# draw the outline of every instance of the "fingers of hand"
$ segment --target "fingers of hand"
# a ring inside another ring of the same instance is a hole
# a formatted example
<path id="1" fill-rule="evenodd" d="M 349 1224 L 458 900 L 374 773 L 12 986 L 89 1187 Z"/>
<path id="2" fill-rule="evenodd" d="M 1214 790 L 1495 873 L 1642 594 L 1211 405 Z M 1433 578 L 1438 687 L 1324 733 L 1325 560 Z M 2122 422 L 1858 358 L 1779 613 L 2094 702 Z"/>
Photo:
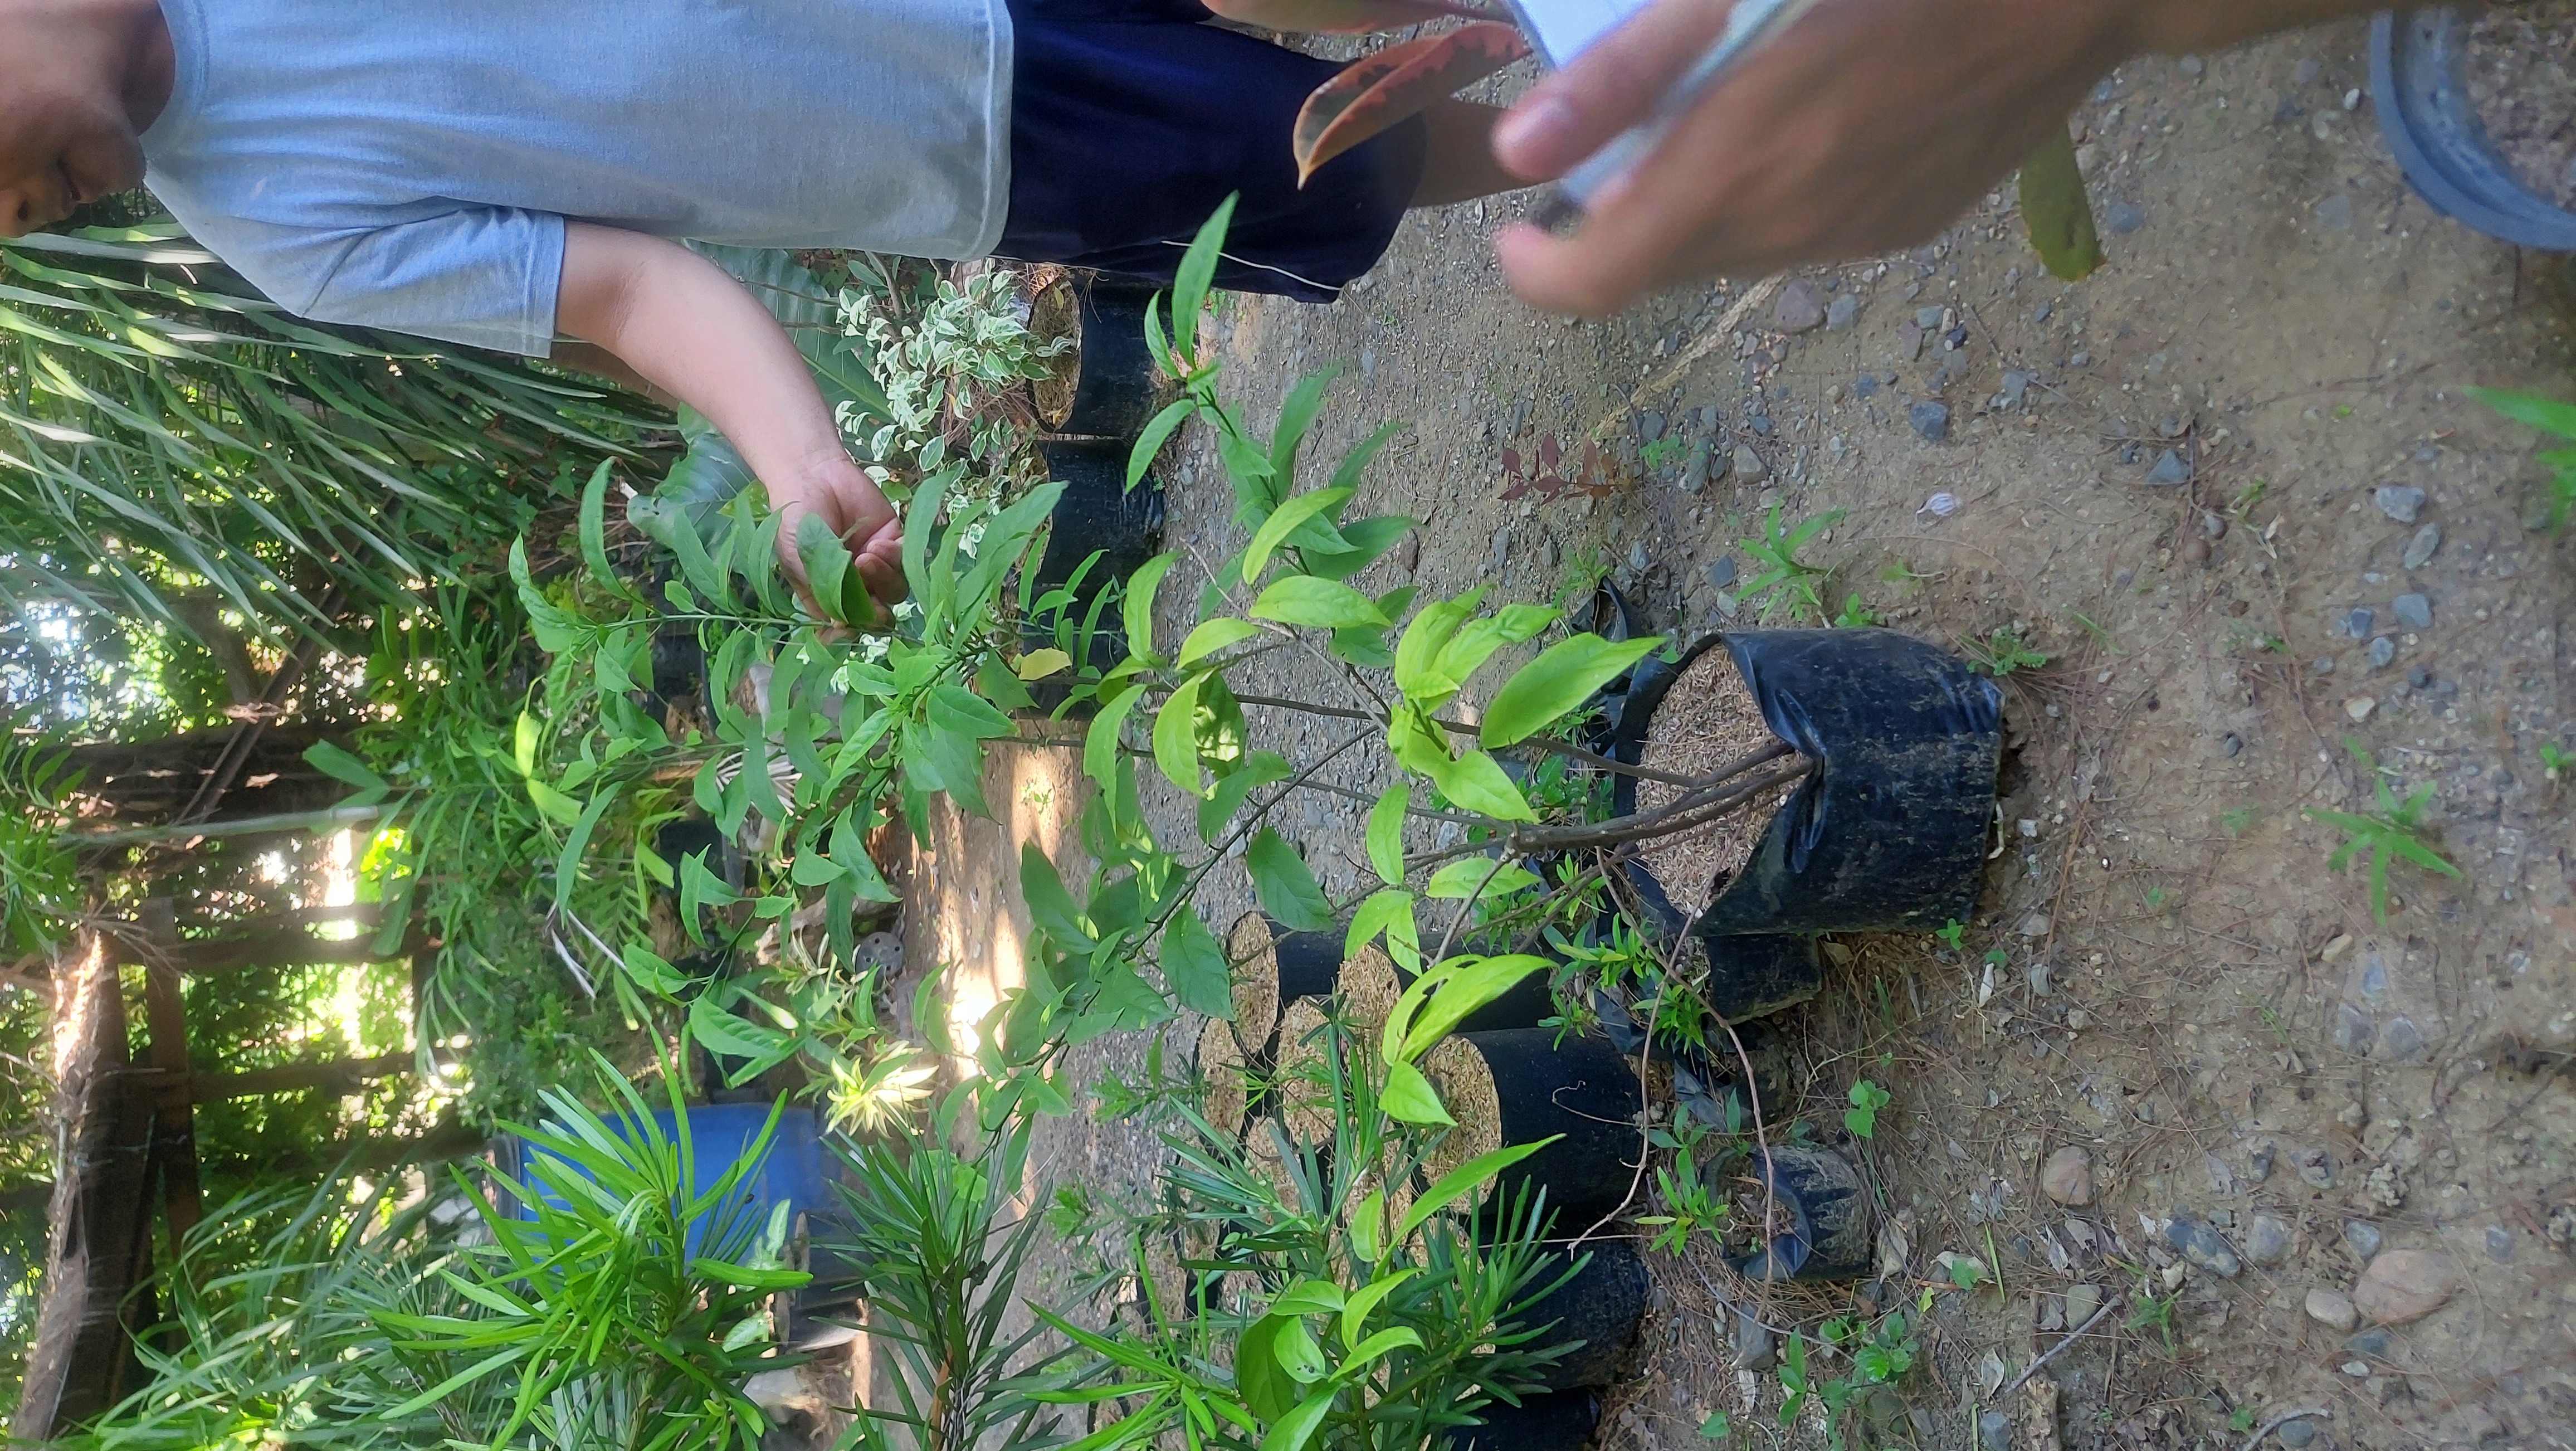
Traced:
<path id="1" fill-rule="evenodd" d="M 1722 33 L 1734 0 L 1658 0 L 1584 51 L 1571 67 L 1545 78 L 1508 112 L 1495 131 L 1495 156 L 1508 170 L 1531 180 L 1555 178 L 1651 113 L 1664 94 Z"/>

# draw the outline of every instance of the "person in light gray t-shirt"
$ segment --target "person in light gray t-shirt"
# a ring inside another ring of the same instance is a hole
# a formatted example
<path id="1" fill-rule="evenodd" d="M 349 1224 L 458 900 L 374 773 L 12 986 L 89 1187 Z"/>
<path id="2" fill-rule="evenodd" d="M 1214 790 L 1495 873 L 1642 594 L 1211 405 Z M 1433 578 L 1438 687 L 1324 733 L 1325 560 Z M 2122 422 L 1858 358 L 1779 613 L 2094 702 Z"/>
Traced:
<path id="1" fill-rule="evenodd" d="M 1288 140 L 1297 105 L 1335 66 L 1212 25 L 1197 0 L 444 0 L 434 5 L 342 5 L 309 0 L 0 0 L 0 236 L 61 223 L 81 204 L 145 182 L 191 234 L 282 307 L 301 316 L 564 360 L 690 403 L 732 439 L 784 517 L 780 549 L 794 572 L 797 516 L 811 512 L 846 540 L 869 587 L 889 601 L 902 593 L 897 516 L 854 463 L 796 348 L 757 300 L 678 239 L 772 247 L 848 247 L 940 258 L 1001 254 L 1168 278 L 1182 244 L 1229 193 L 1240 198 L 1220 283 L 1322 301 L 1374 262 L 1406 206 L 1461 200 L 1511 184 L 1489 157 L 1491 109 L 1451 100 L 1298 179 Z"/>

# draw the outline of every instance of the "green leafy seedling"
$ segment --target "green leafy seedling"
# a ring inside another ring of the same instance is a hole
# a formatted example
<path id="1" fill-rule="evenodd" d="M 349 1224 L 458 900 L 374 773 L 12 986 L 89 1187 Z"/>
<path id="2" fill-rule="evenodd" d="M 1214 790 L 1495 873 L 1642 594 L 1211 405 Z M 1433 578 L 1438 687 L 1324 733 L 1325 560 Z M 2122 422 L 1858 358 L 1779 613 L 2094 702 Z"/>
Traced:
<path id="1" fill-rule="evenodd" d="M 1644 445 L 1640 451 L 1641 461 L 1651 469 L 1660 472 L 1678 465 L 1687 456 L 1689 445 L 1678 436 L 1667 435 Z"/>
<path id="2" fill-rule="evenodd" d="M 2459 869 L 2419 840 L 2422 813 L 2436 791 L 2432 784 L 2421 785 L 2401 803 L 2371 755 L 2354 740 L 2347 739 L 2347 749 L 2373 779 L 2374 809 L 2364 815 L 2310 808 L 2303 814 L 2344 833 L 2346 839 L 2329 858 L 2328 869 L 2340 872 L 2359 855 L 2369 859 L 2370 895 L 2376 921 L 2385 926 L 2388 913 L 2387 877 L 2390 863 L 2399 858 L 2453 879 L 2461 877 Z"/>
<path id="3" fill-rule="evenodd" d="M 1952 918 L 1936 931 L 1936 936 L 1946 949 L 1953 952 L 1964 952 L 1965 924 Z"/>
<path id="4" fill-rule="evenodd" d="M 1848 594 L 1842 609 L 1832 622 L 1835 628 L 1865 628 L 1885 625 L 1885 619 L 1868 605 L 1859 593 Z"/>
<path id="5" fill-rule="evenodd" d="M 1870 1080 L 1864 1079 L 1855 1082 L 1847 1095 L 1852 1106 L 1842 1117 L 1847 1130 L 1860 1140 L 1871 1141 L 1874 1137 L 1878 1111 L 1891 1102 L 1891 1094 Z"/>
<path id="6" fill-rule="evenodd" d="M 2576 440 L 2576 405 L 2524 394 L 2473 387 L 2466 390 L 2470 397 L 2507 417 L 2561 439 Z M 2542 450 L 2536 458 L 2550 468 L 2547 528 L 2554 533 L 2561 530 L 2576 507 L 2576 448 Z"/>
<path id="7" fill-rule="evenodd" d="M 1964 653 L 1968 654 L 1975 665 L 1999 680 L 2021 670 L 2034 670 L 2047 665 L 2052 657 L 2029 645 L 2014 627 L 2006 626 L 1993 631 L 1982 641 L 1963 639 L 1959 642 Z"/>
<path id="8" fill-rule="evenodd" d="M 1798 557 L 1815 537 L 1844 518 L 1847 511 L 1834 510 L 1799 523 L 1793 528 L 1783 523 L 1781 507 L 1773 505 L 1757 538 L 1742 540 L 1739 546 L 1765 567 L 1743 588 L 1743 599 L 1758 606 L 1764 618 L 1784 609 L 1793 623 L 1804 612 L 1821 621 L 1827 614 L 1819 583 L 1830 571 Z"/>
<path id="9" fill-rule="evenodd" d="M 2242 836 L 2258 817 L 2260 812 L 2250 807 L 2235 807 L 2222 812 L 2220 818 L 2221 824 L 2231 837 Z"/>
<path id="10" fill-rule="evenodd" d="M 2546 779 L 2554 783 L 2562 780 L 2570 767 L 2576 765 L 2576 757 L 2554 744 L 2543 744 L 2539 751 Z"/>

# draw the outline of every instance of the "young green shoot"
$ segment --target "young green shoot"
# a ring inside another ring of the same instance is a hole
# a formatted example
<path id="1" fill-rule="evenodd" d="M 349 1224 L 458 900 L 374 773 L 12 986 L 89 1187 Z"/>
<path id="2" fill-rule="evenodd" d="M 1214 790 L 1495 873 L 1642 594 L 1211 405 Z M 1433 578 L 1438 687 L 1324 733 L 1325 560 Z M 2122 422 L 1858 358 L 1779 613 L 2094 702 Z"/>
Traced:
<path id="1" fill-rule="evenodd" d="M 2355 741 L 2347 738 L 2346 748 L 2372 779 L 2374 798 L 2372 810 L 2359 814 L 2310 808 L 2303 814 L 2344 834 L 2345 840 L 2328 859 L 2329 870 L 2340 872 L 2357 857 L 2368 857 L 2370 894 L 2375 919 L 2384 927 L 2388 916 L 2387 872 L 2392 861 L 2401 859 L 2449 878 L 2460 878 L 2460 870 L 2418 839 L 2424 810 L 2436 792 L 2431 783 L 2420 786 L 2401 802 L 2372 756 Z"/>
<path id="2" fill-rule="evenodd" d="M 1806 562 L 1799 555 L 1813 539 L 1846 517 L 1846 510 L 1835 510 L 1804 521 L 1792 528 L 1783 522 L 1781 507 L 1772 506 L 1757 538 L 1739 541 L 1742 548 L 1764 568 L 1742 589 L 1745 602 L 1756 605 L 1765 620 L 1777 611 L 1785 611 L 1792 623 L 1807 614 L 1824 621 L 1827 613 L 1819 583 L 1830 573 L 1827 568 Z"/>
<path id="3" fill-rule="evenodd" d="M 1999 680 L 2021 670 L 2034 670 L 2047 665 L 2052 657 L 2027 644 L 2016 627 L 2006 626 L 1993 631 L 1982 641 L 1963 638 L 1958 643 L 1977 668 Z"/>

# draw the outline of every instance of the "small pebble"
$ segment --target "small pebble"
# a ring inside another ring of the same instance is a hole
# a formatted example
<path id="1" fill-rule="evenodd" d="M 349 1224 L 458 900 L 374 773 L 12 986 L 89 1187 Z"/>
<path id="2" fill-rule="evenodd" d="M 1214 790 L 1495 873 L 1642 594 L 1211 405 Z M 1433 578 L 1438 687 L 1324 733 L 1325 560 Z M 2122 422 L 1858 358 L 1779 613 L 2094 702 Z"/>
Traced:
<path id="1" fill-rule="evenodd" d="M 1751 1313 L 1738 1306 L 1734 1319 L 1734 1361 L 1740 1369 L 1756 1372 L 1767 1370 L 1776 1362 L 1777 1337 Z"/>
<path id="2" fill-rule="evenodd" d="M 2349 1332 L 2358 1322 L 2358 1311 L 2348 1297 L 2331 1289 L 2317 1288 L 2308 1291 L 2305 1300 L 2305 1311 L 2310 1318 L 2338 1332 Z"/>
<path id="3" fill-rule="evenodd" d="M 2385 485 L 2373 490 L 2373 502 L 2388 517 L 2396 522 L 2410 524 L 2416 521 L 2427 497 L 2423 489 L 2411 486 Z"/>
<path id="4" fill-rule="evenodd" d="M 2393 662 L 2396 646 L 2392 637 L 2384 635 L 2372 639 L 2367 650 L 2373 668 L 2384 668 Z"/>
<path id="5" fill-rule="evenodd" d="M 2343 705 L 2347 716 L 2356 723 L 2366 720 L 2373 712 L 2377 703 L 2372 697 L 2358 696 L 2347 700 Z"/>
<path id="6" fill-rule="evenodd" d="M 2348 193 L 2338 191 L 2317 203 L 2313 209 L 2320 225 L 2328 231 L 2347 232 L 2352 230 L 2355 220 L 2355 208 L 2352 196 Z"/>
<path id="7" fill-rule="evenodd" d="M 1632 542 L 1628 557 L 1629 568 L 1634 572 L 1641 575 L 1647 572 L 1650 566 L 1650 558 L 1643 541 Z"/>
<path id="8" fill-rule="evenodd" d="M 1960 502 L 1955 494 L 1944 491 L 1929 495 L 1921 512 L 1929 513 L 1936 518 L 1946 518 L 1955 514 L 1960 506 Z"/>
<path id="9" fill-rule="evenodd" d="M 2418 593 L 2408 593 L 2396 597 L 2392 604 L 2392 611 L 2400 624 L 2410 630 L 2429 630 L 2434 622 L 2428 596 Z"/>
<path id="10" fill-rule="evenodd" d="M 1860 298 L 1856 294 L 1844 293 L 1833 300 L 1826 310 L 1825 325 L 1829 331 L 1848 331 L 1854 327 L 1861 304 Z"/>
<path id="11" fill-rule="evenodd" d="M 2179 69 L 2186 76 L 2198 77 L 2204 73 L 2206 67 L 2202 58 L 2196 55 L 2184 55 L 2178 62 Z"/>
<path id="12" fill-rule="evenodd" d="M 1825 309 L 1812 284 L 1804 279 L 1797 279 L 1785 286 L 1774 306 L 1774 322 L 1781 331 L 1793 334 L 1808 332 L 1824 324 L 1826 317 Z"/>
<path id="13" fill-rule="evenodd" d="M 1979 1414 L 1977 1433 L 1981 1451 L 2009 1451 L 2012 1443 L 2010 1419 L 2003 1411 L 1987 1410 Z"/>
<path id="14" fill-rule="evenodd" d="M 1739 576 L 1739 566 L 1730 554 L 1719 558 L 1710 565 L 1708 573 L 1711 585 L 1716 588 L 1724 589 L 1733 585 Z"/>
<path id="15" fill-rule="evenodd" d="M 2514 1241 L 2510 1231 L 2501 1226 L 2490 1226 L 2485 1233 L 2485 1249 L 2490 1258 L 2499 1263 L 2509 1263 L 2514 1254 Z"/>
<path id="16" fill-rule="evenodd" d="M 1863 373 L 1856 378 L 1853 388 L 1854 398 L 1867 398 L 1875 395 L 1881 385 L 1877 377 L 1873 374 Z"/>
<path id="17" fill-rule="evenodd" d="M 2358 607 L 2349 611 L 2342 622 L 2342 633 L 2354 639 L 2368 638 L 2375 620 L 2375 612 L 2368 607 Z"/>
<path id="18" fill-rule="evenodd" d="M 1915 325 L 1927 334 L 1939 332 L 1942 328 L 1946 309 L 1939 306 L 1928 306 L 1917 309 L 1914 318 Z"/>
<path id="19" fill-rule="evenodd" d="M 2417 530 L 2403 553 L 2402 564 L 2406 570 L 2420 569 L 2434 557 L 2444 538 L 2439 524 L 2427 523 Z"/>
<path id="20" fill-rule="evenodd" d="M 2407 678 L 2410 688 L 2418 690 L 2429 688 L 2433 684 L 2433 679 L 2428 669 L 2420 665 L 2410 668 Z"/>
<path id="21" fill-rule="evenodd" d="M 1733 451 L 1731 462 L 1731 476 L 1738 481 L 1747 484 L 1758 482 L 1768 476 L 1768 469 L 1761 456 L 1748 445 L 1739 443 Z"/>
<path id="22" fill-rule="evenodd" d="M 2291 1233 L 2289 1225 L 2273 1215 L 2257 1214 L 2250 1220 L 2243 1237 L 2244 1259 L 2255 1265 L 2265 1267 L 2275 1266 L 2287 1259 L 2291 1244 Z"/>
<path id="23" fill-rule="evenodd" d="M 1509 525 L 1497 530 L 1493 536 L 1492 549 L 1494 567 L 1499 570 L 1506 566 L 1513 538 L 1513 533 Z"/>
<path id="24" fill-rule="evenodd" d="M 1946 442 L 1949 436 L 1950 424 L 1950 410 L 1946 404 L 1928 400 L 1913 405 L 1909 412 L 1909 421 L 1916 433 L 1926 441 L 1934 443 Z"/>
<path id="25" fill-rule="evenodd" d="M 2136 232 L 2146 224 L 2146 217 L 2140 209 L 2128 202 L 2114 201 L 2103 212 L 2104 224 L 2114 236 L 2125 236 Z"/>
<path id="26" fill-rule="evenodd" d="M 2384 1251 L 2372 1259 L 2352 1294 L 2353 1303 L 2365 1318 L 2382 1325 L 2403 1325 L 2431 1313 L 2447 1301 L 2459 1283 L 2458 1269 L 2448 1254 L 2439 1251 L 2400 1249 Z"/>
<path id="27" fill-rule="evenodd" d="M 2219 742 L 2220 747 L 2224 755 L 2230 758 L 2238 756 L 2244 748 L 2244 742 L 2240 736 L 2231 732 L 2222 736 Z"/>
<path id="28" fill-rule="evenodd" d="M 2383 1242 L 2382 1232 L 2373 1223 L 2354 1219 L 2345 1223 L 2343 1234 L 2347 1246 L 2357 1258 L 2366 1261 L 2377 1255 Z"/>
<path id="29" fill-rule="evenodd" d="M 2385 1359 L 2389 1350 L 2390 1340 L 2387 1330 L 2374 1328 L 2350 1336 L 2344 1343 L 2344 1349 L 2353 1354 L 2378 1359 Z"/>
<path id="30" fill-rule="evenodd" d="M 2302 1451 L 2316 1440 L 2317 1431 L 2310 1421 L 2303 1418 L 2286 1422 L 2276 1430 L 2276 1438 L 2280 1445 L 2291 1451 Z"/>
<path id="31" fill-rule="evenodd" d="M 2054 1203 L 2070 1207 L 2079 1207 L 2090 1204 L 2095 1193 L 2091 1156 L 2085 1147 L 2070 1144 L 2055 1151 L 2044 1164 L 2041 1175 L 2041 1189 Z"/>
<path id="32" fill-rule="evenodd" d="M 2234 1249 L 2207 1224 L 2186 1210 L 2177 1210 L 2168 1223 L 2166 1235 L 2169 1244 L 2188 1261 L 2224 1278 L 2233 1279 L 2241 1272 L 2242 1265 Z"/>

